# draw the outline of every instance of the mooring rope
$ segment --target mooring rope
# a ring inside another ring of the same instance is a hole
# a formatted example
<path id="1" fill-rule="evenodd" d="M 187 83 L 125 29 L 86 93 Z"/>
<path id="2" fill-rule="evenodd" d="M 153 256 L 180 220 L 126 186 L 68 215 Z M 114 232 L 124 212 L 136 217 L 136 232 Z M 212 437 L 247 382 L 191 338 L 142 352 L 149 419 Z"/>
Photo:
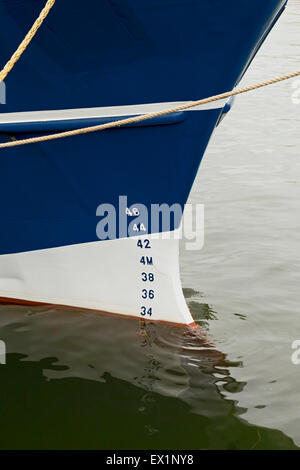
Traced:
<path id="1" fill-rule="evenodd" d="M 0 82 L 2 82 L 18 61 L 30 43 L 40 27 L 49 13 L 55 2 L 55 0 L 48 0 L 45 6 L 42 10 L 39 16 L 36 20 L 32 27 L 23 40 L 15 52 L 3 68 L 0 73 Z"/>
<path id="2" fill-rule="evenodd" d="M 47 135 L 12 141 L 0 144 L 0 149 L 5 148 L 18 146 L 59 139 L 94 132 L 105 130 L 140 122 L 173 113 L 186 110 L 198 106 L 224 99 L 244 93 L 273 84 L 299 76 L 300 76 L 300 71 L 298 71 L 260 83 L 217 95 L 208 98 L 202 99 L 164 110 L 153 113 L 146 114 L 127 118 L 99 125 L 76 129 L 68 131 Z"/>
<path id="3" fill-rule="evenodd" d="M 300 71 L 291 73 L 266 81 L 228 92 L 191 102 L 164 110 L 156 112 L 127 118 L 99 125 L 91 126 L 53 134 L 12 141 L 0 144 L 0 149 L 53 140 L 110 129 L 140 122 L 173 113 L 182 111 L 216 101 L 225 99 L 277 83 L 300 76 Z M 12 57 L 8 62 L 0 73 L 0 82 L 4 79 L 19 59 L 29 44 L 51 9 L 56 0 L 48 0 L 44 8 L 33 26 Z"/>

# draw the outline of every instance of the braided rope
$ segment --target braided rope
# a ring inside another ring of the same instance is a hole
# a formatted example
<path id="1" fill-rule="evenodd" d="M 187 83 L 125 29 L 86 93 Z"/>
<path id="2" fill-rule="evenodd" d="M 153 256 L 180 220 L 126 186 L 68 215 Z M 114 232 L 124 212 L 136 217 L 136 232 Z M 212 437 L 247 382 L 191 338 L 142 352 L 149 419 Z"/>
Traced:
<path id="1" fill-rule="evenodd" d="M 299 76 L 300 76 L 300 71 L 298 71 L 260 83 L 217 95 L 207 98 L 191 102 L 164 110 L 157 112 L 123 119 L 99 125 L 76 129 L 69 131 L 49 135 L 34 137 L 26 139 L 13 141 L 0 144 L 0 149 L 5 148 L 18 146 L 59 139 L 109 129 L 140 122 L 173 113 L 186 110 L 198 106 L 224 99 L 251 91 L 277 83 Z"/>
<path id="2" fill-rule="evenodd" d="M 2 82 L 18 61 L 30 43 L 40 27 L 49 13 L 55 2 L 55 0 L 48 0 L 45 6 L 36 20 L 32 27 L 23 40 L 15 52 L 3 68 L 0 73 L 0 82 Z"/>
<path id="3" fill-rule="evenodd" d="M 225 99 L 267 86 L 287 80 L 295 77 L 300 76 L 300 71 L 299 71 L 243 88 L 224 93 L 188 103 L 157 112 L 119 120 L 99 125 L 76 129 L 69 131 L 53 134 L 25 139 L 12 141 L 0 144 L 0 149 L 47 141 L 100 131 L 140 122 L 173 113 L 186 110 L 191 108 L 220 100 Z M 9 73 L 20 58 L 30 43 L 52 8 L 56 0 L 48 0 L 44 8 L 28 33 L 8 62 L 0 72 L 0 83 L 4 80 Z"/>

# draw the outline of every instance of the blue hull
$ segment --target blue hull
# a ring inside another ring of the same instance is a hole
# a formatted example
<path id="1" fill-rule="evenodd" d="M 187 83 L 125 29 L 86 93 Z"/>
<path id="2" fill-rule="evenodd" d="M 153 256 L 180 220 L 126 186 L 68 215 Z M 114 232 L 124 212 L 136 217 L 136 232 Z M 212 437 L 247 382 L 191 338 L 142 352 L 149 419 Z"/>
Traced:
<path id="1" fill-rule="evenodd" d="M 188 101 L 231 90 L 236 86 L 285 4 L 284 0 L 84 0 L 66 0 L 56 4 L 37 36 L 6 81 L 6 104 L 0 104 L 1 113 L 129 105 L 151 103 Z M 97 223 L 96 208 L 103 203 L 110 203 L 117 207 L 119 195 L 126 195 L 130 204 L 143 203 L 150 209 L 150 204 L 185 204 L 209 139 L 223 112 L 222 108 L 207 110 L 181 113 L 180 118 L 172 115 L 167 122 L 157 122 L 40 144 L 2 150 L 0 158 L 1 175 L 0 196 L 1 227 L 0 234 L 0 254 L 9 254 L 97 241 L 96 227 Z M 3 63 L 11 55 L 30 27 L 44 4 L 44 0 L 1 0 L 0 5 L 0 50 Z M 91 120 L 86 122 L 44 123 L 44 127 L 0 126 L 0 141 L 6 141 L 15 138 L 27 137 L 59 128 L 70 128 L 99 121 Z"/>

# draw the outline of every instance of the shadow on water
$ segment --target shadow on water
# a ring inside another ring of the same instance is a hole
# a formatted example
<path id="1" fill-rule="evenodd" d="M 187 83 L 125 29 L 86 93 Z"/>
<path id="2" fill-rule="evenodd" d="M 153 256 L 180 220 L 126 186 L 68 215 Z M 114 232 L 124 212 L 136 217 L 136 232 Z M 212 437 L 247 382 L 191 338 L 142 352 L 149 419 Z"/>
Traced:
<path id="1" fill-rule="evenodd" d="M 0 310 L 0 337 L 7 345 L 7 365 L 0 365 L 0 414 L 1 418 L 0 445 L 2 449 L 23 448 L 137 449 L 291 449 L 296 448 L 291 439 L 279 431 L 251 425 L 241 418 L 245 410 L 239 407 L 236 401 L 225 397 L 225 391 L 231 395 L 242 390 L 245 384 L 234 380 L 230 374 L 230 367 L 242 367 L 241 363 L 232 363 L 207 340 L 201 339 L 197 333 L 189 329 L 155 324 L 82 312 L 63 311 L 50 308 L 32 308 L 1 305 Z M 191 300 L 190 307 L 205 332 L 205 322 L 215 313 L 206 305 Z"/>

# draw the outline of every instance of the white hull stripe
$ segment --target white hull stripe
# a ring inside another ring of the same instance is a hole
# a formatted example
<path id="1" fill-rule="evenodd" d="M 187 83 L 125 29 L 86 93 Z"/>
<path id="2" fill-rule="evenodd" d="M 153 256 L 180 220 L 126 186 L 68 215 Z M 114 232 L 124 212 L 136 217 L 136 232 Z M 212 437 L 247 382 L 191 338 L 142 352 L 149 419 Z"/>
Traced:
<path id="1" fill-rule="evenodd" d="M 60 305 L 95 310 L 155 321 L 155 320 L 186 325 L 194 322 L 185 302 L 180 281 L 178 254 L 178 239 L 177 232 L 164 233 L 170 239 L 159 239 L 157 235 L 150 235 L 67 246 L 1 256 L 0 271 L 0 298 L 22 299 L 24 301 Z"/>
<path id="2" fill-rule="evenodd" d="M 46 110 L 25 112 L 7 113 L 0 113 L 0 124 L 9 124 L 31 122 L 45 122 L 52 121 L 99 118 L 125 116 L 140 115 L 157 112 L 188 103 L 188 101 L 182 102 L 173 102 L 155 103 L 134 105 L 105 107 L 84 108 L 53 110 Z M 228 100 L 220 100 L 220 101 L 194 107 L 185 111 L 193 111 L 217 109 L 223 108 Z"/>

